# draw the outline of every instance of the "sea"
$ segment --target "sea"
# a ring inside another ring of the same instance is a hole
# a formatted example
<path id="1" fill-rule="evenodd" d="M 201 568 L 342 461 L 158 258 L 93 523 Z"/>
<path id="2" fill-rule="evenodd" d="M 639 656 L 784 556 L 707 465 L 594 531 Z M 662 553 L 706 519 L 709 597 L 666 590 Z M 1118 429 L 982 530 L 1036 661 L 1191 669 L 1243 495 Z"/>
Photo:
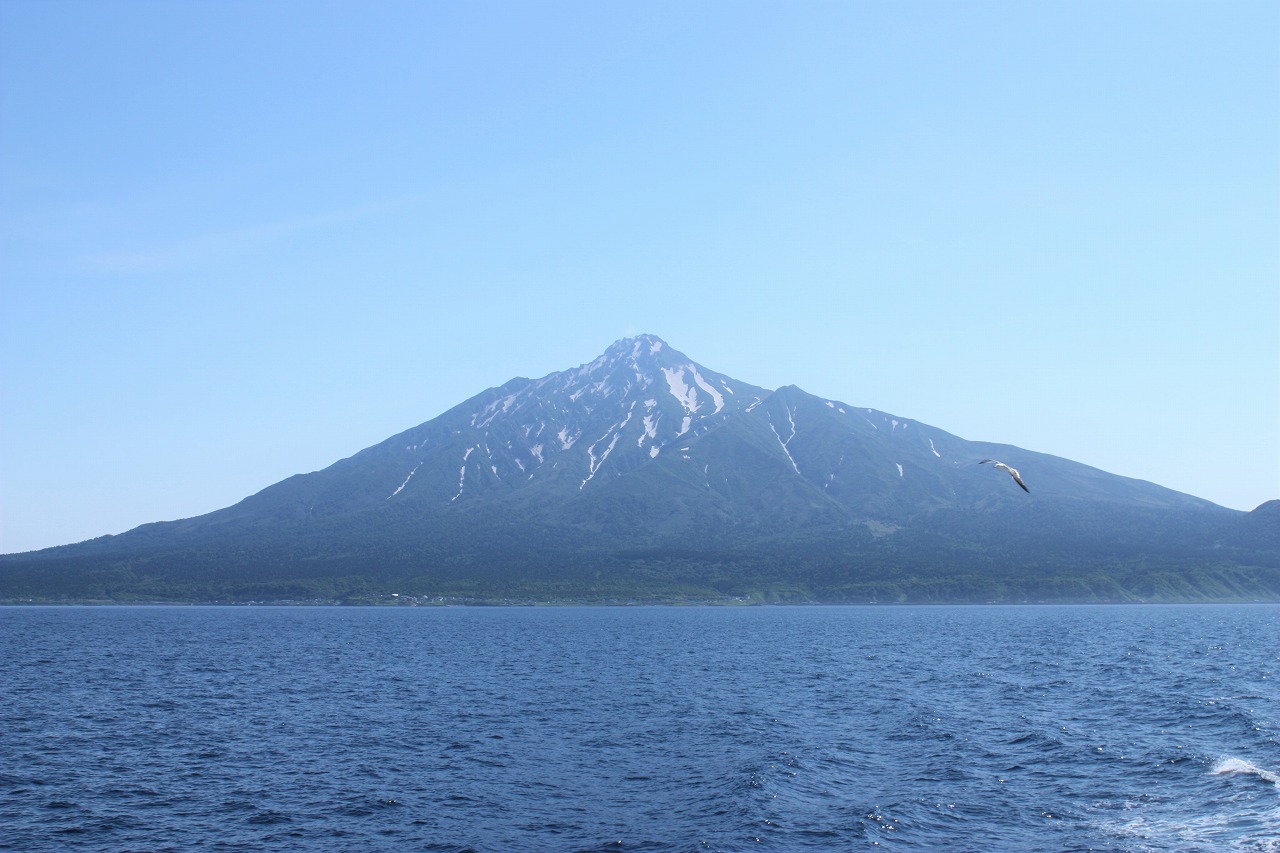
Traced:
<path id="1" fill-rule="evenodd" d="M 1280 851 L 1280 604 L 1164 606 L 568 607 L 0 607 L 0 849 L 22 851 L 787 851 Z"/>

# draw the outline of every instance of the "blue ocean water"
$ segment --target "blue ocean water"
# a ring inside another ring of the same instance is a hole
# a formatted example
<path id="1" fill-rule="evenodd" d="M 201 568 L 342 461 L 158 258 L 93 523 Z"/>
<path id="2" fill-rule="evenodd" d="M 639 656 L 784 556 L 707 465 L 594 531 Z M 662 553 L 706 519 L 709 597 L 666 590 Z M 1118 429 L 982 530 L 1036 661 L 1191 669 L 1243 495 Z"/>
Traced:
<path id="1" fill-rule="evenodd" d="M 0 848 L 12 850 L 367 850 L 386 851 L 759 850 L 1280 851 L 1280 677 L 1280 606 L 634 608 L 0 608 Z"/>

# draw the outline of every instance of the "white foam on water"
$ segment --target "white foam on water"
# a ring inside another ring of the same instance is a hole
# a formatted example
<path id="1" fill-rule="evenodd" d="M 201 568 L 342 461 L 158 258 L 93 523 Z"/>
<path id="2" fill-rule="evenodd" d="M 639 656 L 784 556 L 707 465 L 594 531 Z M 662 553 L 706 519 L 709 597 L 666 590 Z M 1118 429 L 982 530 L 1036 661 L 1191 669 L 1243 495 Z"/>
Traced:
<path id="1" fill-rule="evenodd" d="M 1216 780 L 1225 787 L 1197 808 L 1188 809 L 1186 803 L 1169 802 L 1160 807 L 1148 802 L 1105 803 L 1099 805 L 1115 814 L 1115 820 L 1101 820 L 1100 826 L 1104 831 L 1127 842 L 1138 840 L 1141 850 L 1246 851 L 1250 853 L 1280 853 L 1280 798 L 1273 796 L 1264 786 L 1280 786 L 1280 775 L 1241 758 L 1224 756 L 1210 766 L 1209 777 L 1242 777 L 1233 782 L 1230 778 Z"/>
<path id="2" fill-rule="evenodd" d="M 1260 813 L 1250 810 L 1242 813 L 1192 817 L 1186 816 L 1153 819 L 1139 816 L 1109 828 L 1109 834 L 1127 841 L 1137 841 L 1141 843 L 1137 850 L 1246 851 L 1250 853 L 1280 853 L 1280 841 L 1270 829 L 1280 814 L 1280 810 Z"/>
<path id="3" fill-rule="evenodd" d="M 1280 775 L 1274 772 L 1263 769 L 1246 760 L 1235 758 L 1223 758 L 1214 765 L 1211 772 L 1215 775 L 1232 774 L 1250 775 L 1274 785 L 1280 786 Z"/>

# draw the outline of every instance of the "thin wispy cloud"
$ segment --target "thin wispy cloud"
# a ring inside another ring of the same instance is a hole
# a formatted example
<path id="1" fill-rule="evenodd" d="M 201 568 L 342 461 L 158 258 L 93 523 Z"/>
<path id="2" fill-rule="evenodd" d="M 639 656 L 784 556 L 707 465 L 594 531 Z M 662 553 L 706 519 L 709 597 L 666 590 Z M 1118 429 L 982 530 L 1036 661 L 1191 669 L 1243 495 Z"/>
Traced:
<path id="1" fill-rule="evenodd" d="M 95 254 L 86 258 L 86 264 L 96 271 L 121 274 L 163 272 L 206 264 L 252 251 L 304 233 L 377 215 L 404 204 L 404 199 L 366 204 L 328 212 L 285 218 L 249 226 L 204 232 L 156 246 L 137 250 Z"/>

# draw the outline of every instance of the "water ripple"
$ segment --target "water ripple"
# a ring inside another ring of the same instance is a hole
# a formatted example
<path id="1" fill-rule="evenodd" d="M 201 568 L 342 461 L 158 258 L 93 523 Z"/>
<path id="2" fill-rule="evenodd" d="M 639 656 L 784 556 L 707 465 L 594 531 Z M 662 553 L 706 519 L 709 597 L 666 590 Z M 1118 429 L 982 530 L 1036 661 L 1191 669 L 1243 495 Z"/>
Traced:
<path id="1" fill-rule="evenodd" d="M 0 850 L 41 850 L 584 850 L 883 849 L 1173 851 L 1280 851 L 1280 751 L 1276 660 L 1280 607 L 411 609 L 7 608 L 0 621 Z"/>

